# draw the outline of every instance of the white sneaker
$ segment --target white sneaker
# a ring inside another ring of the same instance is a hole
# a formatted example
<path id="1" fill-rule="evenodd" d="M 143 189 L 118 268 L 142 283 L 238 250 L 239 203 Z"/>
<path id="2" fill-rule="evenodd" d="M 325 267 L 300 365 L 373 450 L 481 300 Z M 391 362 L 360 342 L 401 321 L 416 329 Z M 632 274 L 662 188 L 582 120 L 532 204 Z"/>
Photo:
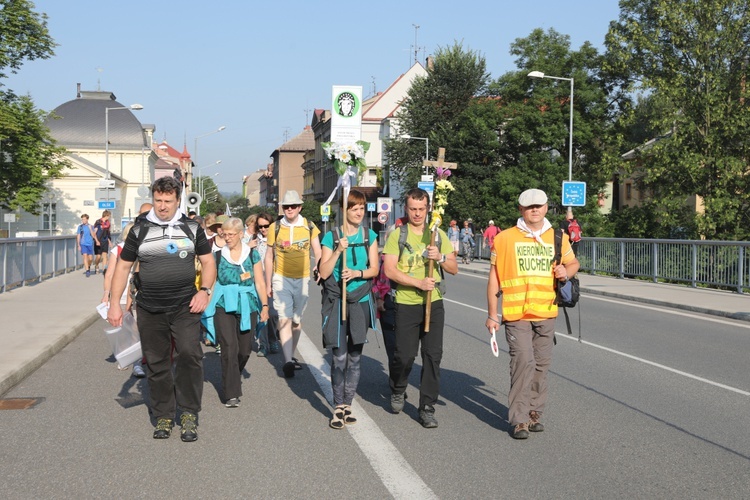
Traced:
<path id="1" fill-rule="evenodd" d="M 146 375 L 145 371 L 143 370 L 142 365 L 140 361 L 139 361 L 135 363 L 134 362 L 132 373 L 133 376 L 137 378 L 144 378 Z"/>

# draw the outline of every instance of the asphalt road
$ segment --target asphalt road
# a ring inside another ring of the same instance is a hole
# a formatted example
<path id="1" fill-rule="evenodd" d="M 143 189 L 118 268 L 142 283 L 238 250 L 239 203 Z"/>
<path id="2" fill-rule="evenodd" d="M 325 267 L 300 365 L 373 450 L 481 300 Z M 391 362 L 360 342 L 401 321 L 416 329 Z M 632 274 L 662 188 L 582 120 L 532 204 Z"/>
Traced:
<path id="1" fill-rule="evenodd" d="M 517 442 L 507 435 L 508 357 L 503 341 L 499 359 L 492 356 L 483 324 L 485 315 L 485 279 L 464 272 L 449 280 L 441 397 L 437 410 L 439 429 L 424 430 L 417 422 L 419 363 L 415 363 L 405 413 L 390 414 L 386 357 L 381 338 L 371 333 L 363 361 L 363 374 L 356 403 L 361 422 L 340 432 L 328 428 L 330 387 L 320 337 L 317 289 L 313 293 L 303 324 L 307 334 L 299 348 L 307 367 L 291 380 L 280 377 L 281 355 L 250 359 L 241 408 L 227 410 L 220 402 L 219 359 L 212 349 L 205 350 L 206 382 L 197 443 L 181 443 L 177 432 L 167 441 L 152 440 L 145 382 L 116 369 L 99 322 L 4 397 L 44 397 L 33 409 L 0 411 L 0 477 L 5 498 L 142 497 L 147 495 L 196 497 L 315 498 L 338 496 L 350 498 L 746 498 L 750 489 L 750 374 L 745 370 L 750 343 L 750 324 L 591 296 L 581 299 L 583 343 L 559 334 L 550 376 L 550 401 L 544 417 L 546 431 Z M 564 322 L 558 321 L 558 333 L 565 330 Z"/>

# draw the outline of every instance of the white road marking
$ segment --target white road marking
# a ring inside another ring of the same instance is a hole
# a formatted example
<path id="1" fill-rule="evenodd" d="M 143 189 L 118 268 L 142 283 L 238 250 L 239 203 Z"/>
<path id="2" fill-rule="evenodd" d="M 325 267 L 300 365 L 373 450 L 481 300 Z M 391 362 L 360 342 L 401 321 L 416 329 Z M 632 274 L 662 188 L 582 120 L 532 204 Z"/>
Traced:
<path id="1" fill-rule="evenodd" d="M 581 343 L 646 364 L 698 381 L 720 388 L 725 389 L 746 396 L 750 396 L 750 392 L 717 382 L 651 361 L 587 341 L 582 340 Z M 725 323 L 734 326 L 738 326 L 732 323 L 687 313 L 681 313 L 677 311 L 669 311 L 659 308 L 654 308 L 631 303 L 607 299 L 602 299 L 598 297 L 591 297 L 587 295 L 587 297 L 610 301 L 614 303 L 638 307 L 644 307 L 661 313 L 668 312 L 674 314 L 710 321 Z M 471 305 L 443 298 L 444 301 L 486 313 L 486 308 L 481 308 Z M 577 341 L 578 339 L 556 331 L 557 337 L 569 340 Z"/>
<path id="2" fill-rule="evenodd" d="M 423 499 L 437 499 L 436 495 L 424 482 L 358 403 L 355 399 L 352 404 L 352 409 L 358 420 L 357 424 L 346 428 L 367 458 L 379 478 L 394 498 Z M 302 332 L 298 345 L 298 349 L 329 403 L 333 406 L 333 398 L 330 375 L 330 366 L 313 342 Z"/>

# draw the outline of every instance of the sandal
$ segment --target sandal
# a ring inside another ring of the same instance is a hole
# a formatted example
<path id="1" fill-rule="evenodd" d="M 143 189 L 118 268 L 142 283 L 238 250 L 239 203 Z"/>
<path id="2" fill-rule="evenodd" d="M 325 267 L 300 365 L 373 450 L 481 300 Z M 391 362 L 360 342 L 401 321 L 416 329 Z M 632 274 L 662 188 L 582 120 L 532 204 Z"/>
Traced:
<path id="1" fill-rule="evenodd" d="M 302 365 L 301 364 L 297 358 L 291 357 L 292 361 L 291 361 L 294 365 L 294 369 L 296 370 L 300 370 L 302 369 Z"/>
<path id="2" fill-rule="evenodd" d="M 330 421 L 329 425 L 331 428 L 339 430 L 344 428 L 345 424 L 345 405 L 339 405 L 334 409 L 333 416 Z"/>
<path id="3" fill-rule="evenodd" d="M 352 415 L 351 405 L 345 405 L 344 408 L 344 416 L 343 420 L 346 425 L 352 425 L 357 423 L 357 418 Z"/>

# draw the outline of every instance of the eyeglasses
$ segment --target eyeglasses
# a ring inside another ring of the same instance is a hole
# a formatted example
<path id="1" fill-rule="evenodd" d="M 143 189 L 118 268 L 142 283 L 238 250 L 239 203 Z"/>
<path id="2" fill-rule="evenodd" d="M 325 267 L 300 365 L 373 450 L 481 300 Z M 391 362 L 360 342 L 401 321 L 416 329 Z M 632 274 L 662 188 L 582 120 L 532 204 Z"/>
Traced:
<path id="1" fill-rule="evenodd" d="M 224 231 L 224 233 L 223 233 L 225 237 L 234 237 L 239 235 L 239 233 L 232 232 L 228 232 Z"/>
<path id="2" fill-rule="evenodd" d="M 265 224 L 267 225 L 258 225 L 258 228 L 261 229 L 268 229 L 270 226 L 270 224 Z"/>
<path id="3" fill-rule="evenodd" d="M 298 204 L 294 204 L 290 205 L 285 205 L 284 208 L 283 206 L 284 210 L 291 209 L 296 209 L 300 207 L 300 205 Z"/>

